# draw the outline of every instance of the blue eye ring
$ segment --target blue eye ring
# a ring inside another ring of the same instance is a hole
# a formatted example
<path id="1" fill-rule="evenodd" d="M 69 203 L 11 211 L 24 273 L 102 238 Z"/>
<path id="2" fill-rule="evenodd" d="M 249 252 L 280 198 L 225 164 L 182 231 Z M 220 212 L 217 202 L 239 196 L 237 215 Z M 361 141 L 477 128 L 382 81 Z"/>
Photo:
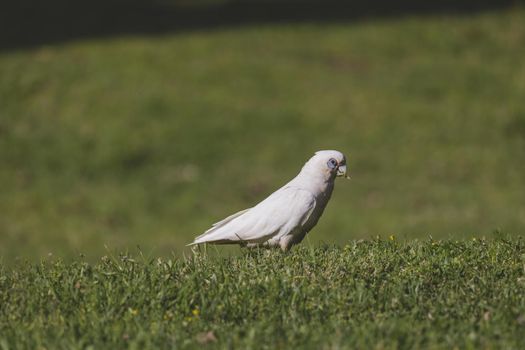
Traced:
<path id="1" fill-rule="evenodd" d="M 335 169 L 338 165 L 338 161 L 333 158 L 332 158 L 328 160 L 327 164 L 328 168 L 333 169 Z"/>

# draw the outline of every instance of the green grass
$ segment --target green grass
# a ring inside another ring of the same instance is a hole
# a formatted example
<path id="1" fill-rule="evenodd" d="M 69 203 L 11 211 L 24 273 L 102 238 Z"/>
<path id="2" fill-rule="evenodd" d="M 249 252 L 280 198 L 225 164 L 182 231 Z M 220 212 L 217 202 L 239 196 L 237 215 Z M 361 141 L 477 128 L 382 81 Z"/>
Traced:
<path id="1" fill-rule="evenodd" d="M 525 8 L 518 6 L 497 12 L 462 15 L 412 16 L 328 24 L 273 24 L 197 31 L 152 37 L 118 37 L 73 42 L 0 53 L 0 349 L 231 348 L 362 348 L 390 349 L 399 348 L 525 348 L 525 243 L 521 237 L 525 226 L 525 64 Z M 340 181 L 323 217 L 304 243 L 286 254 L 279 251 L 244 251 L 210 248 L 190 253 L 184 245 L 216 221 L 261 200 L 296 174 L 304 162 L 318 149 L 337 149 L 347 153 L 352 181 Z M 139 252 L 131 254 L 108 254 L 109 250 Z M 396 239 L 370 239 L 394 234 Z"/>
<path id="2" fill-rule="evenodd" d="M 90 262 L 104 254 L 104 245 L 120 251 L 138 246 L 163 256 L 182 251 L 184 244 L 227 215 L 255 204 L 292 177 L 317 149 L 338 149 L 348 154 L 352 182 L 338 182 L 334 196 L 318 226 L 309 234 L 311 242 L 345 243 L 350 240 L 394 233 L 401 238 L 490 236 L 494 230 L 522 235 L 525 224 L 525 109 L 524 105 L 525 9 L 517 7 L 505 11 L 464 16 L 446 15 L 381 19 L 333 24 L 276 24 L 184 33 L 154 37 L 119 37 L 75 42 L 0 53 L 0 255 L 9 260 L 18 256 L 37 259 L 50 253 L 68 258 L 83 253 Z"/>
<path id="3" fill-rule="evenodd" d="M 13 269 L 3 268 L 0 276 L 0 346 L 4 349 L 28 348 L 35 349 L 198 348 L 204 343 L 213 348 L 295 348 L 330 349 L 339 348 L 384 349 L 407 348 L 519 349 L 525 347 L 525 242 L 521 239 L 499 238 L 494 240 L 432 240 L 404 242 L 393 240 L 356 241 L 343 247 L 321 246 L 316 248 L 301 246 L 287 254 L 277 251 L 252 251 L 236 256 L 209 255 L 202 251 L 183 259 L 148 258 L 140 254 L 104 257 L 96 263 L 89 263 L 77 258 L 67 262 L 49 259 L 41 263 L 21 263 Z M 212 332 L 214 340 L 205 340 L 207 332 Z"/>
<path id="4" fill-rule="evenodd" d="M 153 37 L 113 37 L 72 42 L 0 53 L 0 349 L 233 348 L 391 349 L 398 348 L 525 348 L 525 243 L 522 236 L 525 225 L 525 63 L 525 8 L 518 6 L 501 11 L 463 15 L 410 16 L 335 23 L 269 24 L 178 33 Z M 347 153 L 352 181 L 339 181 L 326 213 L 304 243 L 286 254 L 279 251 L 241 251 L 221 247 L 191 252 L 183 246 L 222 217 L 255 204 L 292 177 L 313 153 L 320 149 L 337 149 Z M 370 238 L 393 234 L 398 238 L 382 240 Z M 131 254 L 108 254 L 114 251 L 138 252 Z"/>

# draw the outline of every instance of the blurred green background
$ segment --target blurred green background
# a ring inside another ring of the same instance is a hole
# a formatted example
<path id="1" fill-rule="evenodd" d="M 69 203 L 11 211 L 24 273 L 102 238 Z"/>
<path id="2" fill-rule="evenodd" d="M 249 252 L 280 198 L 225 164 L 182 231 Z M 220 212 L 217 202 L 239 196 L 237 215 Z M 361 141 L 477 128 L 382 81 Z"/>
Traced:
<path id="1" fill-rule="evenodd" d="M 113 20 L 93 21 L 104 9 L 91 9 L 83 23 L 74 19 L 61 31 L 60 18 L 68 13 L 13 8 L 13 13 L 26 13 L 26 21 L 14 26 L 17 16 L 3 15 L 13 25 L 3 34 L 0 52 L 0 255 L 7 260 L 16 257 L 36 259 L 49 254 L 68 257 L 84 253 L 90 260 L 106 253 L 106 249 L 134 249 L 137 245 L 154 255 L 181 253 L 188 242 L 222 217 L 257 203 L 294 176 L 309 157 L 318 149 L 337 149 L 347 154 L 352 181 L 338 180 L 332 200 L 318 226 L 309 234 L 309 242 L 343 243 L 355 239 L 381 236 L 455 238 L 493 235 L 495 231 L 519 235 L 525 231 L 525 8 L 517 2 L 493 8 L 487 5 L 430 9 L 405 6 L 396 11 L 384 1 L 375 8 L 356 8 L 312 2 L 303 14 L 297 1 L 285 3 L 208 1 L 199 3 L 165 2 L 158 13 L 135 7 Z M 232 15 L 221 20 L 220 13 Z"/>

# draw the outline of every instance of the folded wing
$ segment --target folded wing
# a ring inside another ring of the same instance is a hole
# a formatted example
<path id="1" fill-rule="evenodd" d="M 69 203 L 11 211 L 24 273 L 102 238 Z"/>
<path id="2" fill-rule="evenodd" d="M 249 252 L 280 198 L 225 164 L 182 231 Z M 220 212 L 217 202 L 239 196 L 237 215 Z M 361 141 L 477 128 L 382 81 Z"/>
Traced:
<path id="1" fill-rule="evenodd" d="M 234 214 L 215 224 L 203 234 L 197 237 L 192 244 L 209 243 L 213 243 L 217 244 L 242 242 L 251 243 L 261 243 L 273 237 L 287 234 L 301 226 L 307 221 L 315 207 L 315 197 L 307 190 L 289 186 L 282 188 L 271 195 L 263 201 L 254 207 Z"/>

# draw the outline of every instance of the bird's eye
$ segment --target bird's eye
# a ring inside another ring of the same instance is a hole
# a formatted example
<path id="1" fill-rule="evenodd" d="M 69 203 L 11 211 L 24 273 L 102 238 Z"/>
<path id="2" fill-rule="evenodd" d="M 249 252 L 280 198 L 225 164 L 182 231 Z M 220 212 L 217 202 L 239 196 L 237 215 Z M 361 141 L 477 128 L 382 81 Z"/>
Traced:
<path id="1" fill-rule="evenodd" d="M 327 162 L 327 166 L 331 169 L 333 169 L 337 167 L 338 163 L 334 158 L 332 158 Z"/>

